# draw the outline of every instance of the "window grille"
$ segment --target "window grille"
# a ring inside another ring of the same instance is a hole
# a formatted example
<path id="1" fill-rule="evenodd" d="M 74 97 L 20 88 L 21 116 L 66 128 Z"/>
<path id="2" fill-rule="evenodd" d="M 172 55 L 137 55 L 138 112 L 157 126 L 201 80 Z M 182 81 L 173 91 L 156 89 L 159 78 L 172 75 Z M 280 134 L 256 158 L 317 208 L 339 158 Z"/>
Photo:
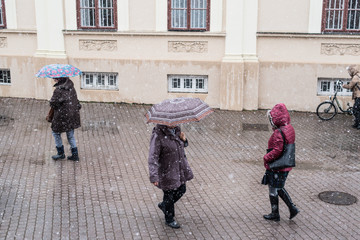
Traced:
<path id="1" fill-rule="evenodd" d="M 169 30 L 198 30 L 202 31 L 209 30 L 209 26 L 210 0 L 168 0 L 170 4 L 169 5 L 169 15 L 170 13 L 169 22 Z"/>
<path id="2" fill-rule="evenodd" d="M 80 21 L 79 28 L 111 28 L 109 29 L 115 28 L 116 10 L 115 6 L 116 4 L 116 0 L 77 0 L 81 2 L 79 2 L 79 8 L 78 13 L 79 11 Z"/>
<path id="3" fill-rule="evenodd" d="M 6 69 L 0 69 L 0 84 L 3 85 L 7 85 L 11 84 L 11 79 L 10 70 Z"/>
<path id="4" fill-rule="evenodd" d="M 323 21 L 323 31 L 327 32 L 346 31 L 360 31 L 360 0 L 324 0 Z"/>
<path id="5" fill-rule="evenodd" d="M 202 76 L 182 75 L 169 75 L 168 78 L 168 91 L 171 92 L 184 92 L 203 93 L 207 93 L 208 91 L 208 77 L 206 76 Z"/>
<path id="6" fill-rule="evenodd" d="M 317 94 L 321 96 L 329 96 L 334 94 L 336 90 L 336 84 L 335 84 L 337 80 L 341 80 L 344 84 L 346 83 L 347 85 L 350 81 L 350 79 L 341 79 L 335 78 L 337 79 L 331 78 L 319 78 L 318 81 L 318 85 Z M 349 89 L 344 88 L 340 87 L 339 89 L 338 87 L 338 95 L 341 96 L 351 96 L 352 94 L 351 90 Z"/>
<path id="7" fill-rule="evenodd" d="M 114 90 L 118 90 L 118 74 L 116 73 L 99 73 L 83 72 L 81 76 L 81 87 L 84 89 L 97 89 Z"/>

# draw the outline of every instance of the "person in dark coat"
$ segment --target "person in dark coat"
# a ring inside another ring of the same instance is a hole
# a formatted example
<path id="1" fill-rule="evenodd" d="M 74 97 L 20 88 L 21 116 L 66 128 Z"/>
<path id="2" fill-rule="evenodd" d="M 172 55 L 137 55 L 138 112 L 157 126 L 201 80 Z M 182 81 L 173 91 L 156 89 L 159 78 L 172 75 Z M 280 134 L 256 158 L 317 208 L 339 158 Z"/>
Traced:
<path id="1" fill-rule="evenodd" d="M 173 228 L 179 228 L 180 226 L 175 220 L 175 210 L 174 205 L 183 195 L 186 191 L 186 182 L 193 178 L 193 174 L 186 157 L 184 148 L 189 145 L 184 133 L 181 130 L 179 126 L 171 127 L 157 124 L 154 128 L 151 135 L 149 155 L 148 159 L 150 182 L 159 188 L 163 190 L 163 201 L 157 205 L 163 212 L 165 216 L 165 224 Z"/>
<path id="2" fill-rule="evenodd" d="M 286 107 L 284 104 L 280 103 L 275 105 L 267 114 L 273 129 L 273 133 L 268 142 L 268 153 L 263 157 L 266 170 L 262 183 L 269 186 L 269 195 L 272 211 L 270 214 L 262 216 L 267 220 L 280 221 L 279 208 L 279 195 L 288 207 L 290 212 L 290 219 L 294 218 L 299 212 L 298 208 L 293 203 L 288 193 L 284 188 L 287 177 L 292 168 L 286 168 L 274 171 L 270 169 L 269 164 L 279 158 L 282 154 L 284 145 L 284 141 L 280 131 L 277 129 L 281 129 L 287 144 L 295 143 L 295 131 L 293 127 L 290 123 L 290 116 Z"/>
<path id="3" fill-rule="evenodd" d="M 354 101 L 353 109 L 353 113 L 355 118 L 355 122 L 352 126 L 353 128 L 360 129 L 360 75 L 359 71 L 354 64 L 346 68 L 351 78 L 351 80 L 349 84 L 344 84 L 342 88 L 351 89 L 352 93 L 352 98 Z"/>
<path id="4" fill-rule="evenodd" d="M 50 101 L 50 105 L 54 112 L 53 117 L 51 123 L 52 133 L 54 137 L 57 151 L 56 155 L 52 156 L 52 159 L 56 160 L 65 158 L 64 146 L 62 142 L 61 133 L 65 132 L 69 143 L 71 147 L 71 151 L 72 155 L 68 157 L 69 160 L 78 161 L 79 159 L 78 154 L 78 150 L 75 139 L 74 134 L 74 129 L 81 127 L 80 120 L 80 111 L 81 106 L 77 97 L 77 94 L 72 81 L 68 78 L 55 78 L 56 85 L 54 85 L 55 89 L 52 97 Z"/>

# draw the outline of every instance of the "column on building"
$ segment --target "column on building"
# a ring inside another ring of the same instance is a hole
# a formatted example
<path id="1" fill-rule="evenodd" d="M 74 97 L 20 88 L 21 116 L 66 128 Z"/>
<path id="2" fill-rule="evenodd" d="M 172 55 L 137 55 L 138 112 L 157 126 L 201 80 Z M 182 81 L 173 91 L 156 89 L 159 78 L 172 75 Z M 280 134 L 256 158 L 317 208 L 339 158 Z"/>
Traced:
<path id="1" fill-rule="evenodd" d="M 256 38 L 257 26 L 258 0 L 226 0 L 226 29 L 225 52 L 221 67 L 221 80 L 220 103 L 220 108 L 232 110 L 257 109 L 258 105 L 259 64 L 256 52 Z"/>
<path id="2" fill-rule="evenodd" d="M 34 58 L 34 65 L 36 69 L 40 69 L 44 65 L 57 63 L 64 64 L 68 62 L 66 52 L 63 32 L 65 23 L 64 18 L 64 2 L 61 0 L 35 0 L 37 37 L 37 49 Z M 52 88 L 53 82 L 48 79 L 36 79 L 35 82 L 36 95 L 35 97 L 39 99 L 50 99 L 52 92 Z"/>

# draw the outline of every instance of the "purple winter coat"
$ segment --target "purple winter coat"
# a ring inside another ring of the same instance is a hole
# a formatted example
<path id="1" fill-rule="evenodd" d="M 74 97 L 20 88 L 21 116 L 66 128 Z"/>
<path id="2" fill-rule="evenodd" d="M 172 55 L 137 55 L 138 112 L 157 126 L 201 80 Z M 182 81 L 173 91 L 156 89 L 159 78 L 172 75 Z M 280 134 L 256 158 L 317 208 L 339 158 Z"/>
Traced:
<path id="1" fill-rule="evenodd" d="M 176 189 L 186 182 L 193 178 L 193 174 L 186 157 L 184 148 L 188 144 L 179 138 L 181 130 L 179 126 L 175 127 L 175 136 L 171 134 L 170 130 L 167 126 L 158 124 L 153 130 L 150 142 L 150 146 L 148 162 L 149 167 L 150 181 L 151 183 L 158 182 L 158 187 L 163 190 L 169 190 Z"/>

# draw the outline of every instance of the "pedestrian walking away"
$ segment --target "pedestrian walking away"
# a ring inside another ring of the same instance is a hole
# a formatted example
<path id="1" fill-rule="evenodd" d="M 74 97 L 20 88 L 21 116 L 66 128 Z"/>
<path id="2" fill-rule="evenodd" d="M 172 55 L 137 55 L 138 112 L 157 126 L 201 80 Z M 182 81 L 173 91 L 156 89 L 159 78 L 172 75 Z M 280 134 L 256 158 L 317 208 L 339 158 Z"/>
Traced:
<path id="1" fill-rule="evenodd" d="M 57 160 L 65 158 L 65 153 L 63 144 L 61 134 L 65 132 L 69 143 L 71 148 L 71 156 L 68 156 L 68 160 L 79 161 L 78 150 L 74 134 L 74 129 L 81 127 L 80 118 L 80 113 L 81 105 L 77 97 L 77 94 L 72 81 L 67 77 L 61 78 L 54 78 L 56 84 L 54 85 L 55 89 L 52 97 L 50 101 L 50 108 L 51 106 L 50 114 L 47 118 L 51 123 L 52 133 L 54 137 L 57 151 L 56 155 L 52 156 L 52 159 Z M 51 114 L 52 110 L 54 114 Z"/>
<path id="2" fill-rule="evenodd" d="M 179 228 L 180 226 L 175 219 L 175 203 L 183 196 L 186 191 L 186 182 L 193 178 L 193 173 L 189 165 L 186 157 L 184 148 L 188 146 L 188 141 L 185 135 L 179 126 L 170 126 L 157 124 L 152 131 L 148 161 L 149 168 L 150 182 L 152 183 L 163 191 L 163 201 L 157 205 L 161 209 L 165 216 L 165 224 L 173 228 Z"/>
<path id="3" fill-rule="evenodd" d="M 267 153 L 264 157 L 264 164 L 266 171 L 261 184 L 268 185 L 271 208 L 271 213 L 263 216 L 266 220 L 280 221 L 279 206 L 279 196 L 284 201 L 288 208 L 290 213 L 290 219 L 294 218 L 299 212 L 299 211 L 291 199 L 289 194 L 284 188 L 287 177 L 292 168 L 290 167 L 274 170 L 270 169 L 269 164 L 273 162 L 282 156 L 285 144 L 295 144 L 295 131 L 293 127 L 290 123 L 290 115 L 285 105 L 281 103 L 275 105 L 272 109 L 268 111 L 267 115 L 273 130 L 271 137 L 269 139 Z"/>
<path id="4" fill-rule="evenodd" d="M 349 84 L 344 84 L 342 88 L 351 89 L 352 93 L 352 98 L 354 101 L 353 109 L 354 119 L 354 123 L 352 126 L 353 128 L 360 129 L 360 74 L 358 69 L 355 65 L 351 65 L 346 68 L 348 72 L 351 77 L 351 82 L 350 80 Z"/>

